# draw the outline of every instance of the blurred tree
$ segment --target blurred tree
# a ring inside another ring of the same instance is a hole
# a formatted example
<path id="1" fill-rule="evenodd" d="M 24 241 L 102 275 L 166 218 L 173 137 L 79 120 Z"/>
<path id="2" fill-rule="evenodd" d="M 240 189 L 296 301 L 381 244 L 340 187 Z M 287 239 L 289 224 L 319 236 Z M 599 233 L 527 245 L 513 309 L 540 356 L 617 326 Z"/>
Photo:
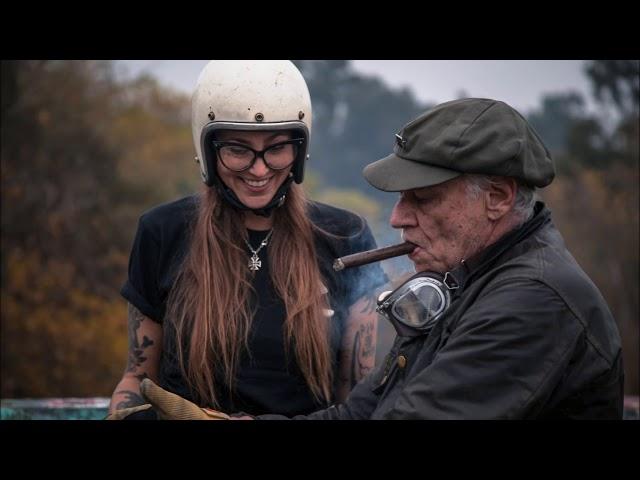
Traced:
<path id="1" fill-rule="evenodd" d="M 356 190 L 327 188 L 317 195 L 313 199 L 321 202 L 330 204 L 337 207 L 350 210 L 366 218 L 369 223 L 379 222 L 380 218 L 380 207 L 376 201 Z"/>
<path id="2" fill-rule="evenodd" d="M 122 369 L 105 350 L 118 343 L 120 334 L 124 334 L 124 323 L 112 323 L 113 299 L 127 261 L 124 252 L 130 240 L 121 230 L 123 200 L 138 193 L 119 180 L 117 173 L 118 148 L 108 136 L 108 128 L 114 117 L 114 106 L 110 100 L 119 93 L 113 82 L 108 64 L 100 62 L 24 61 L 2 63 L 2 130 L 1 153 L 2 175 L 2 396 L 60 395 L 105 393 L 104 376 Z"/>
<path id="3" fill-rule="evenodd" d="M 313 103 L 313 127 L 309 167 L 319 174 L 322 184 L 331 187 L 361 190 L 382 202 L 389 202 L 389 196 L 368 186 L 362 176 L 362 169 L 369 163 L 390 154 L 393 147 L 393 135 L 409 120 L 423 111 L 426 107 L 419 104 L 408 89 L 393 90 L 376 77 L 360 76 L 352 70 L 349 62 L 344 60 L 303 60 L 295 62 L 308 83 Z"/>
<path id="4" fill-rule="evenodd" d="M 640 202 L 638 166 L 639 162 L 638 141 L 639 126 L 638 103 L 639 61 L 593 61 L 588 63 L 585 70 L 592 84 L 595 101 L 613 107 L 618 113 L 617 123 L 613 129 L 605 128 L 605 118 L 584 114 L 581 101 L 566 99 L 565 107 L 572 104 L 578 108 L 561 110 L 570 114 L 555 116 L 565 118 L 564 136 L 566 148 L 555 155 L 559 173 L 554 183 L 540 193 L 553 209 L 554 218 L 574 256 L 603 293 L 617 322 L 622 339 L 626 378 L 625 387 L 626 394 L 638 394 L 639 295 L 638 280 L 640 273 L 640 250 L 638 206 Z M 553 133 L 552 122 L 542 116 L 536 129 Z"/>
<path id="5" fill-rule="evenodd" d="M 123 370 L 126 359 L 126 307 L 118 292 L 125 278 L 129 252 L 138 217 L 148 207 L 194 189 L 200 183 L 191 148 L 188 98 L 162 89 L 151 78 L 141 78 L 129 83 L 116 82 L 110 62 L 74 61 L 2 61 L 1 163 L 2 223 L 2 317 L 1 322 L 2 396 L 82 396 L 109 395 Z"/>
<path id="6" fill-rule="evenodd" d="M 575 119 L 566 133 L 566 142 L 567 148 L 565 152 L 557 156 L 561 172 L 574 172 L 577 166 L 595 168 L 606 168 L 610 167 L 612 162 L 619 160 L 618 155 L 612 150 L 610 137 L 604 129 L 601 122 L 596 117 L 583 117 L 585 118 Z"/>
<path id="7" fill-rule="evenodd" d="M 612 103 L 618 111 L 621 117 L 637 116 L 640 102 L 640 60 L 594 60 L 587 63 L 585 67 L 585 72 L 591 81 L 594 98 L 602 104 Z"/>
<path id="8" fill-rule="evenodd" d="M 592 84 L 592 88 L 595 100 L 604 105 L 612 105 L 619 115 L 620 120 L 611 138 L 612 150 L 620 160 L 630 165 L 637 165 L 640 157 L 640 123 L 639 119 L 640 103 L 640 60 L 595 60 L 587 63 L 585 71 Z"/>
<path id="9" fill-rule="evenodd" d="M 554 221 L 562 233 L 568 247 L 578 262 L 600 290 L 605 298 L 617 323 L 622 341 L 625 372 L 626 393 L 637 395 L 639 390 L 638 379 L 639 354 L 638 347 L 640 341 L 638 332 L 639 304 L 638 277 L 640 279 L 639 248 L 639 218 L 638 213 L 639 189 L 637 168 L 616 161 L 606 170 L 576 169 L 572 175 L 558 176 L 550 186 L 540 192 L 552 209 Z"/>
<path id="10" fill-rule="evenodd" d="M 534 111 L 528 114 L 527 119 L 538 133 L 544 140 L 545 144 L 554 156 L 561 155 L 566 153 L 568 132 L 573 123 L 585 116 L 585 101 L 581 94 L 574 92 L 568 92 L 566 93 L 559 93 L 549 94 L 542 97 L 542 104 L 539 110 Z"/>
<path id="11" fill-rule="evenodd" d="M 73 261 L 81 279 L 81 287 L 93 289 L 98 295 L 109 296 L 113 290 L 105 287 L 122 265 L 122 259 L 105 261 L 108 252 L 122 251 L 129 239 L 112 235 L 117 229 L 123 198 L 138 193 L 127 184 L 119 180 L 117 173 L 118 146 L 107 134 L 114 117 L 114 109 L 110 99 L 118 92 L 109 75 L 108 65 L 98 62 L 50 62 L 3 62 L 2 85 L 11 85 L 3 94 L 2 123 L 2 243 L 4 253 L 18 247 L 30 251 L 39 251 L 45 259 L 54 258 Z M 96 263 L 106 262 L 100 278 L 95 277 Z M 3 263 L 3 285 L 6 274 Z"/>
<path id="12" fill-rule="evenodd" d="M 193 160 L 195 153 L 193 149 L 190 122 L 190 100 L 186 95 L 169 91 L 159 85 L 153 77 L 143 76 L 132 81 L 125 90 L 126 101 L 119 110 L 111 126 L 111 135 L 119 140 L 120 144 L 126 146 L 121 152 L 118 164 L 120 176 L 133 184 L 150 186 L 153 190 L 156 203 L 193 193 L 201 184 L 198 167 Z"/>

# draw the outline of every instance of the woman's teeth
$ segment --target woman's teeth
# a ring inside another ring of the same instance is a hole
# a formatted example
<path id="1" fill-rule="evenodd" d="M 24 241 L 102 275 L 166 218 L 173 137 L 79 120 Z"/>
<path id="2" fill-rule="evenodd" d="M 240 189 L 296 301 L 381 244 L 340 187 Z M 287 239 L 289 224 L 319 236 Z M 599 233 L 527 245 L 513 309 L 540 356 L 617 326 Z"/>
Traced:
<path id="1" fill-rule="evenodd" d="M 261 187 L 267 184 L 270 179 L 260 180 L 262 181 L 255 181 L 246 179 L 242 179 L 249 185 L 255 187 Z"/>

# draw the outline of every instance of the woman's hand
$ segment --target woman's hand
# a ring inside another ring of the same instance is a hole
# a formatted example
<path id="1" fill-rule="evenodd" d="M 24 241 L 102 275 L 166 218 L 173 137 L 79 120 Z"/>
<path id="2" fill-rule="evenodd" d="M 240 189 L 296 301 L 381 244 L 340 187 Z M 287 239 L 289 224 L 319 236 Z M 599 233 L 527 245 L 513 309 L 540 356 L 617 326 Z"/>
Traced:
<path id="1" fill-rule="evenodd" d="M 160 420 L 226 420 L 230 419 L 229 415 L 212 409 L 198 407 L 196 404 L 177 395 L 167 391 L 158 386 L 151 380 L 147 378 L 141 382 L 140 387 L 141 395 L 155 410 Z"/>

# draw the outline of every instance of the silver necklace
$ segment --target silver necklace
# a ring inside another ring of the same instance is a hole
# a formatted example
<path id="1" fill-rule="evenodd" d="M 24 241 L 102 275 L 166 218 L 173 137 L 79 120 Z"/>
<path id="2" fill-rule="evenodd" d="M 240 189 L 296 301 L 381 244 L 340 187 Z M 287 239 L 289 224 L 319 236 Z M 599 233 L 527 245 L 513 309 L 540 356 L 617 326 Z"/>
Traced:
<path id="1" fill-rule="evenodd" d="M 245 243 L 250 250 L 252 254 L 253 254 L 248 263 L 249 270 L 255 271 L 259 270 L 262 264 L 262 263 L 258 255 L 258 252 L 267 245 L 270 238 L 273 232 L 273 227 L 269 232 L 265 239 L 262 241 L 257 249 L 254 249 L 249 242 L 245 238 Z"/>

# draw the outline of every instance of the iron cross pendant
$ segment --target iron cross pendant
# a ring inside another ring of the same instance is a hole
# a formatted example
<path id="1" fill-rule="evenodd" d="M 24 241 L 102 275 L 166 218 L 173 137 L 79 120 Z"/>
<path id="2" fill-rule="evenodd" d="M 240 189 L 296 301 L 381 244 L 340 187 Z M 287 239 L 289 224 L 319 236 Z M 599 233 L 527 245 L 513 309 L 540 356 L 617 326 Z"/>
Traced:
<path id="1" fill-rule="evenodd" d="M 250 259 L 248 265 L 250 270 L 255 271 L 259 270 L 261 266 L 261 261 L 258 256 L 255 252 L 252 257 Z"/>

